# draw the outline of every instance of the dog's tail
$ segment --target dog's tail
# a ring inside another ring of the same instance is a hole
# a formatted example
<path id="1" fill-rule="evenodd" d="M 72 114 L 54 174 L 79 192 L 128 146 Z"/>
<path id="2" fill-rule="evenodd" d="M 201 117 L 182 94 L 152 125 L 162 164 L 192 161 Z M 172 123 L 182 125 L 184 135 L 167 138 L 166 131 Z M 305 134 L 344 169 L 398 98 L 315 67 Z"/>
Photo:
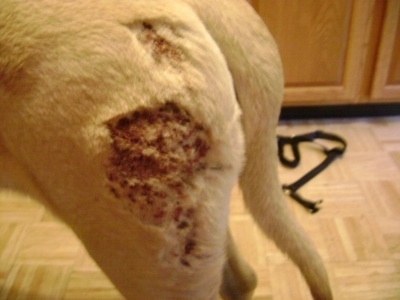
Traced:
<path id="1" fill-rule="evenodd" d="M 277 123 L 283 90 L 283 82 L 282 69 L 278 52 L 273 39 L 260 18 L 245 1 L 236 0 L 233 6 L 232 0 L 208 1 L 185 0 L 191 4 L 197 11 L 210 33 L 217 42 L 227 61 L 233 78 L 238 100 L 243 112 L 243 125 L 246 141 L 246 163 L 241 175 L 240 183 L 246 204 L 258 224 L 267 236 L 273 239 L 279 248 L 285 253 L 297 264 L 309 285 L 312 294 L 315 299 L 332 299 L 327 275 L 322 260 L 316 251 L 312 243 L 298 224 L 291 215 L 286 203 L 283 199 L 277 173 L 277 153 L 275 128 Z M 213 5 L 213 10 L 207 9 L 207 5 Z"/>

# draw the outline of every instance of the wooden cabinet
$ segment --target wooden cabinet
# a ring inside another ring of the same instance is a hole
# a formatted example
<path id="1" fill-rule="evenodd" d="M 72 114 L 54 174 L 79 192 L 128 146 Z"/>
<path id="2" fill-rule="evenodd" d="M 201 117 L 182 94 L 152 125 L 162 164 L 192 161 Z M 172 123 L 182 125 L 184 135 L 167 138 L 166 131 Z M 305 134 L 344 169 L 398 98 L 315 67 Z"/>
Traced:
<path id="1" fill-rule="evenodd" d="M 384 101 L 400 101 L 400 33 L 399 26 L 400 0 L 303 0 L 252 0 L 252 5 L 264 20 L 278 44 L 282 58 L 285 74 L 286 83 L 284 104 L 287 106 L 294 105 L 366 103 Z"/>
<path id="2" fill-rule="evenodd" d="M 382 32 L 377 59 L 376 69 L 375 70 L 371 94 L 372 101 L 378 101 L 395 99 L 400 100 L 400 0 L 392 0 L 387 3 L 383 25 Z"/>

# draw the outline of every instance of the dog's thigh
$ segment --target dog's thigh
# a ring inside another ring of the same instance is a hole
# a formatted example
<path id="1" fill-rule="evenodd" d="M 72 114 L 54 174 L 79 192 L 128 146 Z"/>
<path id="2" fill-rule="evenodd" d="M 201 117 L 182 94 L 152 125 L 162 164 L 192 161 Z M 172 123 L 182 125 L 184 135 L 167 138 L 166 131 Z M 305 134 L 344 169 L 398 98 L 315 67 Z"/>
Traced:
<path id="1" fill-rule="evenodd" d="M 216 296 L 220 283 L 225 254 L 226 227 L 229 196 L 235 176 L 234 167 L 223 156 L 230 155 L 230 151 L 214 139 L 212 129 L 201 123 L 178 103 L 169 102 L 164 105 L 138 109 L 133 112 L 119 116 L 107 123 L 110 140 L 104 166 L 105 176 L 105 186 L 99 187 L 105 194 L 95 199 L 97 207 L 88 208 L 92 214 L 89 219 L 96 217 L 98 223 L 87 228 L 89 221 L 80 221 L 77 228 L 92 254 L 121 290 L 128 298 L 147 299 L 155 298 L 160 299 L 210 299 Z M 96 233 L 104 233 L 104 237 L 99 237 Z"/>
<path id="2" fill-rule="evenodd" d="M 48 27 L 45 16 L 29 15 L 34 29 L 40 31 L 35 38 L 21 40 L 23 50 L 23 41 L 30 41 L 29 49 L 33 49 L 27 65 L 21 65 L 20 76 L 10 78 L 7 90 L 0 98 L 1 118 L 0 129 L 5 145 L 25 167 L 53 210 L 73 228 L 92 256 L 123 294 L 130 299 L 209 299 L 217 296 L 225 257 L 225 248 L 230 190 L 237 178 L 243 156 L 243 146 L 239 109 L 236 103 L 231 77 L 223 56 L 195 14 L 188 7 L 158 3 L 161 7 L 155 8 L 150 5 L 131 10 L 141 16 L 122 25 L 107 18 L 106 22 L 96 15 L 82 16 L 83 10 L 74 9 L 67 5 L 63 13 L 72 16 L 60 18 L 57 30 Z M 82 22 L 62 23 L 79 17 Z"/>

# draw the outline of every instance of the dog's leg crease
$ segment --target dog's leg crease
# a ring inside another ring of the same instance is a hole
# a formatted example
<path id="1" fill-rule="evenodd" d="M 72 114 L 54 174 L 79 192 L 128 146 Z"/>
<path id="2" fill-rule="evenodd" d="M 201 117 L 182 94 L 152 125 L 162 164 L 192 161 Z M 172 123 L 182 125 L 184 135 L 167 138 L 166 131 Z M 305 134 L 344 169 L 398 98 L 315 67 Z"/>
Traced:
<path id="1" fill-rule="evenodd" d="M 224 267 L 223 278 L 223 282 L 220 290 L 220 294 L 223 299 L 236 300 L 248 300 L 252 299 L 252 296 L 257 284 L 257 279 L 256 275 L 253 270 L 247 262 L 243 260 L 239 253 L 234 241 L 232 237 L 230 232 L 228 233 L 227 250 L 227 259 Z"/>
<path id="2" fill-rule="evenodd" d="M 277 48 L 272 37 L 259 17 L 243 0 L 228 0 L 214 1 L 212 5 L 215 9 L 209 10 L 210 1 L 185 0 L 195 8 L 225 56 L 234 80 L 237 96 L 243 112 L 243 125 L 246 142 L 246 164 L 240 178 L 240 183 L 247 206 L 261 228 L 277 245 L 284 252 L 297 264 L 305 278 L 315 299 L 327 300 L 332 298 L 328 277 L 321 258 L 310 240 L 299 225 L 293 218 L 283 197 L 277 174 L 277 163 L 276 128 L 283 91 L 283 82 L 282 69 Z M 224 11 L 229 11 L 229 19 L 224 16 Z"/>

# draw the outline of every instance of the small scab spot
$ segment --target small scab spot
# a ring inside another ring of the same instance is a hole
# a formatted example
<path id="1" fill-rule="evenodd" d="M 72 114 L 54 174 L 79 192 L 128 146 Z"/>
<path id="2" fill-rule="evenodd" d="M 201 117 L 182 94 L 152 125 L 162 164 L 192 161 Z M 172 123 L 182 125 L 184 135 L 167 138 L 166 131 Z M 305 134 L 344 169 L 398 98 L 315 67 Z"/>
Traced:
<path id="1" fill-rule="evenodd" d="M 117 198 L 120 198 L 120 196 L 116 188 L 112 187 L 111 186 L 110 190 L 113 195 Z"/>
<path id="2" fill-rule="evenodd" d="M 186 267 L 190 267 L 191 265 L 190 264 L 186 259 L 182 258 L 180 261 L 182 265 Z"/>
<path id="3" fill-rule="evenodd" d="M 196 242 L 192 239 L 188 239 L 186 242 L 185 247 L 185 254 L 187 255 L 191 254 L 193 250 L 194 250 L 196 246 Z"/>
<path id="4" fill-rule="evenodd" d="M 165 211 L 163 210 L 158 210 L 160 211 L 156 211 L 155 215 L 154 213 L 154 218 L 159 219 L 163 219 L 165 215 Z"/>
<path id="5" fill-rule="evenodd" d="M 153 57 L 155 61 L 159 63 L 165 61 L 171 64 L 177 68 L 177 63 L 182 62 L 184 56 L 182 50 L 157 32 L 156 27 L 148 22 L 142 22 L 142 30 L 137 34 L 138 41 L 142 43 L 149 51 Z M 171 33 L 174 34 L 173 30 Z"/>
<path id="6" fill-rule="evenodd" d="M 153 27 L 150 23 L 146 22 L 143 22 L 142 24 L 144 28 L 149 30 L 153 29 Z"/>
<path id="7" fill-rule="evenodd" d="M 186 221 L 181 221 L 183 222 L 179 223 L 177 227 L 179 228 L 177 229 L 185 229 L 189 227 L 189 223 Z"/>
<path id="8" fill-rule="evenodd" d="M 118 121 L 116 125 L 116 126 L 118 129 L 122 129 L 127 126 L 128 126 L 130 121 L 129 120 L 128 118 L 124 117 L 119 120 Z"/>

